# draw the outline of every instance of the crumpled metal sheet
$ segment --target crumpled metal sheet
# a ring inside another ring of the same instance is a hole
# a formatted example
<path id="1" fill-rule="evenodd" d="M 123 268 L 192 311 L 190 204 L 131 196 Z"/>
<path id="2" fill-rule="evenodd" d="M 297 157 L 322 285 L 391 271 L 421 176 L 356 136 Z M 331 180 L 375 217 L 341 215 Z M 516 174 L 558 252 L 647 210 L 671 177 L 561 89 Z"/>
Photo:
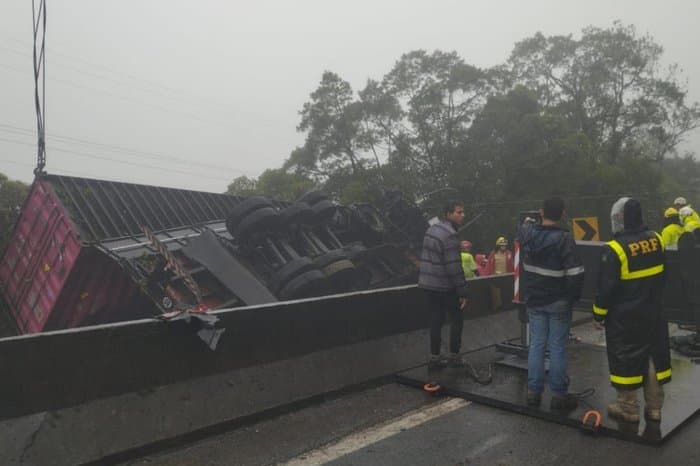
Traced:
<path id="1" fill-rule="evenodd" d="M 218 316 L 199 311 L 186 310 L 182 311 L 176 311 L 158 316 L 162 320 L 168 322 L 183 321 L 188 324 L 191 324 L 193 319 L 199 322 L 199 329 L 196 333 L 199 338 L 208 346 L 210 350 L 215 351 L 219 341 L 226 329 L 224 328 L 216 328 L 216 324 L 219 320 Z"/>

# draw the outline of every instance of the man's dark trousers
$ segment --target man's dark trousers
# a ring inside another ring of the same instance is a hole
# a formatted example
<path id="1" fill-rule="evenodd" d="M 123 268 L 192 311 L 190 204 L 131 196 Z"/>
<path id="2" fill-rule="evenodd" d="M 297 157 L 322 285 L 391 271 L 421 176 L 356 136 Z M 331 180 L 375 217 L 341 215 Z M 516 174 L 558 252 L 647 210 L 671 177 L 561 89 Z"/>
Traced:
<path id="1" fill-rule="evenodd" d="M 430 345 L 431 353 L 435 355 L 440 354 L 441 344 L 441 332 L 446 314 L 450 322 L 450 353 L 459 353 L 461 346 L 461 342 L 463 326 L 463 316 L 462 312 L 459 308 L 459 300 L 458 295 L 454 292 L 446 292 L 429 290 L 425 290 L 428 302 L 428 306 L 430 314 Z"/>

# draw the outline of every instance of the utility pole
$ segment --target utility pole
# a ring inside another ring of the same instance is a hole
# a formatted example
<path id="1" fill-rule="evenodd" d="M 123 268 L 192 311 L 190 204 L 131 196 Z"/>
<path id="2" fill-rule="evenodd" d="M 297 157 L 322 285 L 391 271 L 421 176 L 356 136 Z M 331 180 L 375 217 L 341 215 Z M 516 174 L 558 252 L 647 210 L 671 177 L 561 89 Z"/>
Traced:
<path id="1" fill-rule="evenodd" d="M 36 0 L 32 0 L 33 16 L 33 60 L 35 91 L 35 103 L 37 122 L 37 134 L 38 138 L 37 157 L 37 164 L 33 174 L 38 177 L 45 174 L 44 168 L 46 163 L 45 136 L 45 45 L 46 23 L 46 0 L 39 0 L 38 8 L 35 1 Z"/>

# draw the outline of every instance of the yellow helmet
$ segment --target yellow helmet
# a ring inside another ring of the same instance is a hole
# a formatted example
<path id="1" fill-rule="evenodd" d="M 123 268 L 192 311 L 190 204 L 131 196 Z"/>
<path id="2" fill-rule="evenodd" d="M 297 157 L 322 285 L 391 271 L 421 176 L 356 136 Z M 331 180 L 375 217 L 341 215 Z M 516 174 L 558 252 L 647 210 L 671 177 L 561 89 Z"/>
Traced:
<path id="1" fill-rule="evenodd" d="M 665 210 L 664 215 L 665 218 L 667 218 L 678 215 L 679 213 L 677 209 L 673 207 L 669 207 L 669 208 Z"/>
<path id="2" fill-rule="evenodd" d="M 502 236 L 500 237 L 498 237 L 496 241 L 496 245 L 499 246 L 504 245 L 504 246 L 508 244 L 508 242 L 506 238 Z"/>

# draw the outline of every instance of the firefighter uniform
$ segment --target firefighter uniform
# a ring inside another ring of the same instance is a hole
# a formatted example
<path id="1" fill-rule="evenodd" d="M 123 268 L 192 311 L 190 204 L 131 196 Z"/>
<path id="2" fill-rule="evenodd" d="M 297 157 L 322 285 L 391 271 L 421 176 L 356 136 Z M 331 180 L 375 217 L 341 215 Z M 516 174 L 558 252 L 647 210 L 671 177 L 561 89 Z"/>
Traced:
<path id="1" fill-rule="evenodd" d="M 680 236 L 685 232 L 684 228 L 680 222 L 678 210 L 673 207 L 670 207 L 664 211 L 664 216 L 665 226 L 661 233 L 662 239 L 665 247 L 676 247 Z"/>
<path id="2" fill-rule="evenodd" d="M 593 310 L 596 321 L 605 321 L 607 348 L 611 384 L 617 389 L 628 390 L 642 387 L 652 361 L 659 384 L 668 383 L 671 378 L 668 326 L 662 315 L 662 294 L 664 283 L 664 246 L 660 235 L 643 227 L 631 231 L 627 229 L 619 233 L 603 249 L 598 280 L 598 292 Z"/>

